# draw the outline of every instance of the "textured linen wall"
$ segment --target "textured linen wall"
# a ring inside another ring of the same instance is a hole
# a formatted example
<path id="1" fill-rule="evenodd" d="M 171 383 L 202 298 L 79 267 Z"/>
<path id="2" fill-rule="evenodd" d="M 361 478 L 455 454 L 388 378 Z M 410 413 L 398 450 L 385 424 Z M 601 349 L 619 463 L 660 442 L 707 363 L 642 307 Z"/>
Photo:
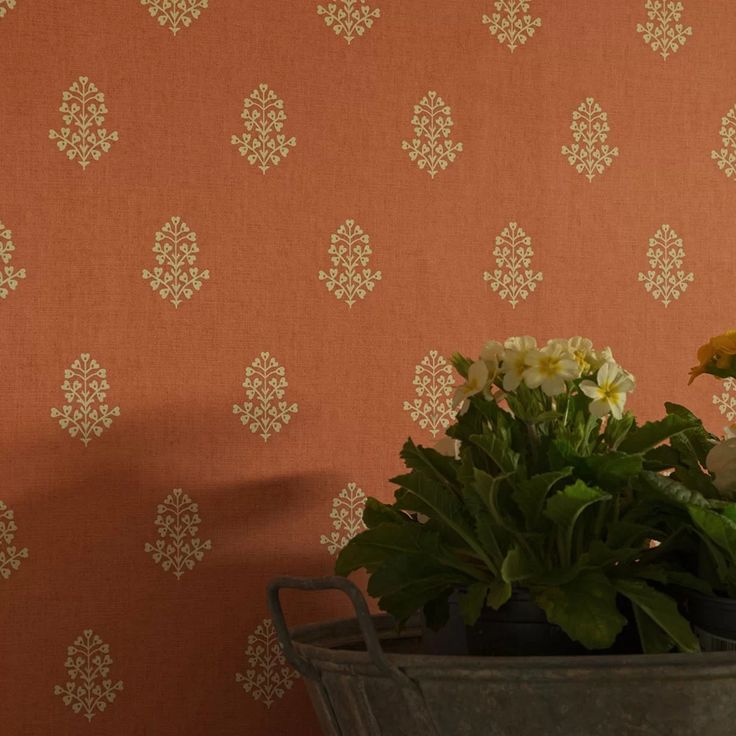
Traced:
<path id="1" fill-rule="evenodd" d="M 399 471 L 398 448 L 408 434 L 425 444 L 439 440 L 450 417 L 454 379 L 446 358 L 454 349 L 476 354 L 485 339 L 530 333 L 542 338 L 580 333 L 612 348 L 639 383 L 631 404 L 644 417 L 656 416 L 666 398 L 688 404 L 717 429 L 736 415 L 736 383 L 686 382 L 696 347 L 708 336 L 732 327 L 736 178 L 736 9 L 732 0 L 585 0 L 35 0 L 0 0 L 0 677 L 0 731 L 6 736 L 96 734 L 173 736 L 317 734 L 302 684 L 282 659 L 265 606 L 264 585 L 275 573 L 327 574 L 339 547 L 358 530 L 365 494 L 389 498 L 387 478 Z M 345 612 L 340 602 L 301 596 L 286 600 L 294 623 Z"/>

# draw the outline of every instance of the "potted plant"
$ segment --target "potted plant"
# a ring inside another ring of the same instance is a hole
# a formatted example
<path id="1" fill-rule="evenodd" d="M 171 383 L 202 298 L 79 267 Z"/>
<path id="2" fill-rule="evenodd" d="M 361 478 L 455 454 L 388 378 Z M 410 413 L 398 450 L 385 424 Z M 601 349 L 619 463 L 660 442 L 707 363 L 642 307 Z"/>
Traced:
<path id="1" fill-rule="evenodd" d="M 631 639 L 644 653 L 699 650 L 698 640 L 669 591 L 672 585 L 704 588 L 671 553 L 670 530 L 657 515 L 657 467 L 664 463 L 662 444 L 701 430 L 703 425 L 686 410 L 673 409 L 661 420 L 638 425 L 624 404 L 636 385 L 633 377 L 615 361 L 610 349 L 598 350 L 585 338 L 555 339 L 540 347 L 532 337 L 514 337 L 504 343 L 488 342 L 476 361 L 455 353 L 452 362 L 466 382 L 456 392 L 457 419 L 436 448 L 423 447 L 408 439 L 400 453 L 408 472 L 391 479 L 398 487 L 393 504 L 369 499 L 363 516 L 367 529 L 350 541 L 338 557 L 335 573 L 345 576 L 363 567 L 369 572 L 368 592 L 401 623 L 419 610 L 434 630 L 446 625 L 454 602 L 467 626 L 470 654 L 542 654 L 632 650 Z"/>
<path id="2" fill-rule="evenodd" d="M 657 448 L 649 454 L 649 469 L 668 475 L 644 474 L 642 481 L 660 502 L 659 526 L 666 532 L 667 556 L 702 580 L 699 592 L 691 592 L 688 598 L 688 614 L 706 650 L 736 650 L 736 433 L 733 426 L 725 428 L 725 437 L 721 439 L 708 432 L 694 416 L 682 408 L 668 405 L 668 410 L 688 419 L 696 420 L 697 424 L 671 440 L 670 446 Z M 721 380 L 736 376 L 736 330 L 712 338 L 698 350 L 698 365 L 691 370 L 690 384 L 700 374 L 710 374 Z"/>

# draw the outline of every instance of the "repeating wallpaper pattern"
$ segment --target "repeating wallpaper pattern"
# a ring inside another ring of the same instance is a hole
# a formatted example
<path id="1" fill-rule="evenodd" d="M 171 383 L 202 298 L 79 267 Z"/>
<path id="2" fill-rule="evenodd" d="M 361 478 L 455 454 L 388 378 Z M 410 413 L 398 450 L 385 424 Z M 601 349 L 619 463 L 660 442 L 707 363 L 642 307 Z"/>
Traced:
<path id="1" fill-rule="evenodd" d="M 732 44 L 736 13 L 729 0 L 625 0 L 562 4 L 547 0 L 367 0 L 243 2 L 228 0 L 63 0 L 57 8 L 25 0 L 0 0 L 0 130 L 0 416 L 0 633 L 4 639 L 0 731 L 12 735 L 78 734 L 78 728 L 110 734 L 263 734 L 319 733 L 301 682 L 284 657 L 265 605 L 264 584 L 277 573 L 328 574 L 338 552 L 361 530 L 366 497 L 386 495 L 404 437 L 434 445 L 455 418 L 452 350 L 477 351 L 485 338 L 591 332 L 637 374 L 641 413 L 656 413 L 663 399 L 681 399 L 717 426 L 736 420 L 736 381 L 685 390 L 686 372 L 698 343 L 733 324 L 717 305 L 731 305 L 735 234 L 732 181 L 736 181 L 736 82 Z M 293 600 L 288 609 L 296 622 L 336 616 L 328 604 Z"/>

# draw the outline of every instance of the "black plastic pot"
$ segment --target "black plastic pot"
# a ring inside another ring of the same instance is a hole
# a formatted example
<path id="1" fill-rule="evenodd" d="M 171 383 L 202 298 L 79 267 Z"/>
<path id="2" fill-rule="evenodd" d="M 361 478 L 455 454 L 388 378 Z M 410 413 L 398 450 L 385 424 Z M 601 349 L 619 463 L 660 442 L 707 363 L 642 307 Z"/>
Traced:
<path id="1" fill-rule="evenodd" d="M 689 618 L 699 638 L 704 651 L 736 651 L 736 600 L 715 596 L 706 596 L 692 592 L 688 598 L 687 606 Z"/>
<path id="2" fill-rule="evenodd" d="M 610 649 L 603 651 L 591 652 L 573 640 L 558 626 L 549 622 L 544 611 L 536 603 L 527 589 L 515 588 L 509 601 L 497 611 L 489 607 L 484 608 L 477 622 L 471 626 L 464 626 L 457 604 L 457 594 L 450 598 L 450 617 L 446 626 L 436 633 L 424 627 L 422 651 L 427 654 L 439 654 L 485 656 L 554 656 L 600 654 L 629 654 L 642 652 L 629 601 L 622 599 L 619 606 L 629 622 Z"/>

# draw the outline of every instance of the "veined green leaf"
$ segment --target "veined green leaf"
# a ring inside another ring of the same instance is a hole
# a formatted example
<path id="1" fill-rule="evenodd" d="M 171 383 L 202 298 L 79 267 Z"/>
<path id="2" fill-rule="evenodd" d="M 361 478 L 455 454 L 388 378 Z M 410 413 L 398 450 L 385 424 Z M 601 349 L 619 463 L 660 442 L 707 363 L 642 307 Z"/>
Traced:
<path id="1" fill-rule="evenodd" d="M 718 441 L 717 437 L 706 430 L 701 421 L 698 417 L 683 406 L 669 402 L 665 402 L 665 408 L 668 414 L 675 414 L 686 420 L 693 422 L 695 426 L 684 433 L 695 452 L 697 458 L 700 465 L 705 466 L 705 461 L 708 453 Z"/>
<path id="2" fill-rule="evenodd" d="M 599 572 L 586 572 L 564 585 L 543 589 L 535 593 L 535 600 L 545 611 L 549 621 L 558 625 L 574 640 L 579 642 L 589 649 L 605 649 L 612 645 L 626 622 L 625 618 L 618 610 L 616 604 L 616 590 L 606 576 Z"/>
<path id="3" fill-rule="evenodd" d="M 424 514 L 437 524 L 453 533 L 460 540 L 481 557 L 491 571 L 496 572 L 495 567 L 476 537 L 473 521 L 461 500 L 440 483 L 429 479 L 415 471 L 405 475 L 396 477 L 390 480 L 402 487 L 396 492 L 396 506 L 401 509 Z"/>
<path id="4" fill-rule="evenodd" d="M 640 476 L 650 490 L 654 491 L 658 496 L 683 507 L 687 505 L 693 505 L 705 507 L 709 506 L 708 500 L 698 492 L 691 489 L 681 483 L 670 478 L 650 471 L 643 471 Z"/>
<path id="5" fill-rule="evenodd" d="M 618 448 L 623 452 L 630 453 L 642 453 L 658 445 L 674 435 L 697 426 L 697 422 L 675 414 L 670 414 L 660 420 L 646 423 L 640 427 L 630 432 Z"/>
<path id="6" fill-rule="evenodd" d="M 554 485 L 571 474 L 573 468 L 567 467 L 559 470 L 537 475 L 529 479 L 516 484 L 512 493 L 512 497 L 524 516 L 527 523 L 527 528 L 533 528 L 537 522 L 548 494 Z"/>
<path id="7" fill-rule="evenodd" d="M 347 576 L 352 572 L 363 567 L 372 572 L 386 560 L 400 553 L 419 552 L 438 554 L 440 547 L 439 534 L 427 530 L 423 525 L 413 522 L 402 524 L 384 522 L 353 537 L 341 551 L 336 561 L 335 570 L 336 575 Z"/>
<path id="8" fill-rule="evenodd" d="M 700 530 L 726 553 L 731 564 L 736 564 L 736 522 L 724 515 L 700 506 L 690 506 L 688 510 L 693 521 Z"/>
<path id="9" fill-rule="evenodd" d="M 589 486 L 582 481 L 578 480 L 573 484 L 567 486 L 550 497 L 545 506 L 544 514 L 559 526 L 560 540 L 564 542 L 564 547 L 560 551 L 562 564 L 569 564 L 571 553 L 573 536 L 575 525 L 585 509 L 594 504 L 612 499 L 610 495 L 597 488 Z"/>
<path id="10" fill-rule="evenodd" d="M 501 473 L 511 474 L 515 472 L 518 466 L 520 457 L 500 436 L 489 431 L 484 431 L 483 434 L 470 436 L 470 441 L 484 452 L 493 462 L 498 468 Z"/>
<path id="11" fill-rule="evenodd" d="M 406 511 L 411 511 L 423 514 L 455 531 L 463 537 L 468 536 L 471 531 L 470 520 L 460 499 L 443 485 L 415 471 L 410 473 L 392 478 L 390 482 L 397 484 L 402 487 L 396 492 L 396 507 Z"/>
<path id="12" fill-rule="evenodd" d="M 456 586 L 465 585 L 473 581 L 459 573 L 443 568 L 425 555 L 418 553 L 408 553 L 392 557 L 384 562 L 373 574 L 369 580 L 367 588 L 369 595 L 379 599 L 379 606 L 393 615 L 402 622 L 429 602 Z"/>
<path id="13" fill-rule="evenodd" d="M 392 505 L 383 503 L 372 497 L 368 497 L 363 511 L 362 518 L 366 527 L 371 528 L 375 527 L 384 522 L 395 523 L 416 523 Z"/>
<path id="14" fill-rule="evenodd" d="M 457 489 L 457 475 L 458 463 L 454 458 L 443 455 L 433 449 L 415 445 L 410 437 L 405 443 L 401 451 L 400 456 L 407 468 L 421 472 L 430 478 L 444 484 L 453 490 Z"/>
<path id="15" fill-rule="evenodd" d="M 672 598 L 650 586 L 645 581 L 638 579 L 619 579 L 614 582 L 616 590 L 631 601 L 634 606 L 639 608 L 671 638 L 682 652 L 696 652 L 700 651 L 699 643 L 688 622 L 679 612 L 676 603 Z M 641 642 L 646 646 L 655 646 L 663 640 L 652 640 L 650 633 L 650 640 Z"/>

